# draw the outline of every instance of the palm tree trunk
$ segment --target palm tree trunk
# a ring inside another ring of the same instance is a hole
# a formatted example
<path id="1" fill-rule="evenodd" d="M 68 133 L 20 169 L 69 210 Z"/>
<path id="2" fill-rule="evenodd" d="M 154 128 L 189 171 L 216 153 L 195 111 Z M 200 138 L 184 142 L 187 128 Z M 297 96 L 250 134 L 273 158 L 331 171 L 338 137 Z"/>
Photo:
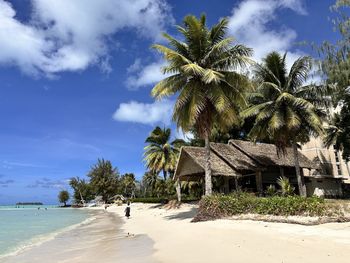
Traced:
<path id="1" fill-rule="evenodd" d="M 298 150 L 296 142 L 293 142 L 293 150 L 295 166 L 297 179 L 299 192 L 300 196 L 302 196 L 306 197 L 306 188 L 304 178 L 301 174 L 300 164 L 299 163 Z"/>
<path id="2" fill-rule="evenodd" d="M 205 167 L 205 195 L 211 195 L 212 193 L 212 175 L 210 159 L 210 147 L 209 136 L 209 132 L 207 132 L 205 136 L 205 162 L 206 160 Z"/>
<path id="3" fill-rule="evenodd" d="M 165 182 L 167 178 L 167 171 L 165 170 L 163 170 L 163 175 Z"/>

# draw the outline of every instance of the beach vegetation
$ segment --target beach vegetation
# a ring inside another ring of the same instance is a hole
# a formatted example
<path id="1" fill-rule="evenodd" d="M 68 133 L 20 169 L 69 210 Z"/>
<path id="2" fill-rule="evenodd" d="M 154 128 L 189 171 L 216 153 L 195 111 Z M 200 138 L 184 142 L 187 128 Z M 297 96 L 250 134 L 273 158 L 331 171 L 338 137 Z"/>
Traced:
<path id="1" fill-rule="evenodd" d="M 135 196 L 136 186 L 136 182 L 135 175 L 132 173 L 127 173 L 123 175 L 122 175 L 120 179 L 119 185 L 120 189 L 118 192 L 122 194 L 125 197 L 133 197 Z"/>
<path id="2" fill-rule="evenodd" d="M 158 125 L 150 134 L 146 139 L 147 144 L 144 149 L 144 160 L 149 171 L 157 174 L 161 172 L 163 173 L 164 180 L 166 180 L 169 175 L 174 172 L 180 147 L 186 143 L 182 140 L 178 139 L 171 141 L 171 128 L 160 128 Z"/>
<path id="3" fill-rule="evenodd" d="M 88 176 L 90 179 L 90 184 L 95 195 L 97 196 L 101 196 L 103 201 L 107 203 L 115 194 L 116 196 L 119 184 L 119 178 L 120 176 L 117 168 L 113 166 L 111 162 L 107 160 L 102 159 L 98 159 L 97 163 L 91 167 L 90 172 L 89 170 Z"/>
<path id="4" fill-rule="evenodd" d="M 331 95 L 334 108 L 335 107 L 340 106 L 340 112 L 336 113 L 330 114 L 328 122 L 329 125 L 326 126 L 326 136 L 324 139 L 326 146 L 335 145 L 336 150 L 341 150 L 345 160 L 350 161 L 350 92 L 349 88 L 350 84 L 350 58 L 349 54 L 350 48 L 349 44 L 350 38 L 350 17 L 349 19 L 350 1 L 338 0 L 331 7 L 334 16 L 331 21 L 339 37 L 336 42 L 325 41 L 319 46 L 314 45 L 317 55 L 319 55 L 320 74 L 325 80 L 327 84 L 337 86 Z"/>
<path id="5" fill-rule="evenodd" d="M 270 184 L 267 188 L 265 192 L 266 196 L 273 196 L 277 194 L 277 191 L 275 185 Z"/>
<path id="6" fill-rule="evenodd" d="M 70 198 L 69 192 L 65 190 L 61 190 L 58 195 L 58 198 L 59 202 L 64 204 L 64 208 L 65 207 L 67 206 L 67 203 Z"/>
<path id="7" fill-rule="evenodd" d="M 78 177 L 74 177 L 69 180 L 69 184 L 73 190 L 73 197 L 75 204 L 83 204 L 88 202 L 94 199 L 94 196 L 91 185 L 84 179 L 82 179 Z"/>
<path id="8" fill-rule="evenodd" d="M 177 39 L 165 33 L 164 37 L 169 45 L 156 44 L 152 47 L 163 54 L 168 65 L 163 68 L 163 73 L 172 74 L 156 84 L 152 90 L 152 96 L 157 99 L 177 95 L 173 113 L 173 119 L 184 132 L 196 131 L 199 137 L 205 141 L 206 156 L 205 177 L 205 194 L 210 195 L 212 191 L 212 185 L 209 142 L 212 129 L 216 123 L 223 131 L 240 124 L 239 109 L 245 105 L 244 94 L 244 89 L 249 86 L 248 78 L 237 70 L 249 64 L 252 50 L 243 45 L 233 44 L 234 40 L 230 37 L 226 37 L 227 33 L 228 19 L 225 18 L 210 28 L 207 27 L 205 14 L 198 18 L 192 15 L 187 15 L 183 21 L 183 25 L 176 27 L 183 38 Z"/>
<path id="9" fill-rule="evenodd" d="M 310 57 L 301 57 L 294 61 L 291 68 L 288 73 L 286 61 L 286 55 L 281 55 L 276 52 L 272 52 L 263 59 L 263 63 L 254 65 L 254 75 L 257 86 L 255 91 L 248 95 L 250 106 L 240 113 L 243 118 L 254 118 L 254 123 L 252 128 L 249 133 L 250 139 L 254 141 L 267 140 L 275 144 L 278 149 L 280 154 L 285 154 L 286 147 L 292 147 L 293 151 L 295 167 L 297 177 L 299 194 L 306 197 L 306 189 L 304 179 L 301 173 L 298 157 L 298 143 L 304 143 L 309 141 L 310 136 L 314 136 L 323 135 L 322 110 L 326 105 L 329 90 L 328 86 L 319 86 L 311 84 L 305 84 L 311 70 L 312 61 Z"/>
<path id="10" fill-rule="evenodd" d="M 235 192 L 228 195 L 218 194 L 211 196 L 204 196 L 199 203 L 199 209 L 195 221 L 199 221 L 227 217 L 244 214 L 276 215 L 277 216 L 328 216 L 339 215 L 340 211 L 329 206 L 324 199 L 315 196 L 311 197 L 303 197 L 296 195 L 284 196 L 256 197 L 254 194 L 242 192 Z"/>
<path id="11" fill-rule="evenodd" d="M 289 180 L 290 179 L 284 176 L 282 176 L 277 179 L 277 184 L 279 185 L 281 194 L 283 196 L 290 196 L 294 194 L 294 188 L 291 184 Z"/>

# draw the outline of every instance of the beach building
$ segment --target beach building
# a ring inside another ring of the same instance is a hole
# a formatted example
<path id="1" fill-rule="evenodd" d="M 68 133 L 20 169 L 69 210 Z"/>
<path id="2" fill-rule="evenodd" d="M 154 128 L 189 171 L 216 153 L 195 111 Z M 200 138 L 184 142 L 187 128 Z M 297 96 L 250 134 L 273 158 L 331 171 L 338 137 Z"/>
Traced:
<path id="1" fill-rule="evenodd" d="M 275 185 L 278 177 L 283 176 L 287 177 L 298 192 L 293 153 L 293 148 L 287 148 L 284 154 L 278 154 L 276 146 L 272 144 L 262 143 L 255 143 L 247 141 L 235 140 L 230 140 L 228 144 L 218 143 L 211 143 L 211 160 L 212 176 L 222 179 L 222 192 L 227 193 L 236 189 L 241 189 L 259 193 L 263 193 L 269 185 Z M 330 155 L 323 154 L 315 155 L 315 151 L 311 146 L 313 144 L 306 144 L 298 154 L 302 174 L 304 177 L 308 195 L 330 196 L 335 197 L 342 195 L 342 185 L 345 180 L 349 178 L 349 173 L 344 174 L 347 170 L 342 167 L 342 175 L 331 173 L 324 168 L 330 165 L 337 167 L 337 161 L 327 161 Z M 185 181 L 196 181 L 204 178 L 205 160 L 205 149 L 200 147 L 182 147 L 174 176 L 174 180 Z M 332 149 L 328 149 L 323 151 L 332 153 Z M 321 158 L 321 156 L 326 156 L 326 158 Z"/>
<path id="2" fill-rule="evenodd" d="M 304 174 L 306 179 L 308 195 L 314 194 L 324 196 L 336 196 L 341 195 L 342 189 L 350 189 L 350 162 L 349 162 L 342 158 L 342 151 L 333 146 L 329 147 L 325 147 L 321 138 L 311 138 L 311 140 L 302 146 L 301 152 L 311 160 L 320 164 L 319 170 L 309 172 L 311 171 L 304 170 Z"/>

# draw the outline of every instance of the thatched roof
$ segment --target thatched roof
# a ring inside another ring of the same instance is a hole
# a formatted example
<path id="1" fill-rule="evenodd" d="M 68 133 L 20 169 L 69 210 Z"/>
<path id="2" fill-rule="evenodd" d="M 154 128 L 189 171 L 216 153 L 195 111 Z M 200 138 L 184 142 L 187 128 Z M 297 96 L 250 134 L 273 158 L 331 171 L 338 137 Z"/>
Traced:
<path id="1" fill-rule="evenodd" d="M 205 148 L 201 147 L 190 147 L 186 146 L 181 149 L 180 155 L 175 174 L 175 179 L 179 175 L 183 176 L 196 175 L 204 173 L 205 165 Z M 223 160 L 212 151 L 211 152 L 210 159 L 212 171 L 212 176 L 220 175 L 229 176 L 233 176 L 235 173 L 231 167 Z"/>
<path id="2" fill-rule="evenodd" d="M 226 161 L 232 167 L 237 170 L 257 170 L 262 167 L 262 166 L 247 155 L 235 147 L 232 146 L 232 145 L 220 143 L 211 143 L 211 148 L 215 153 L 217 155 L 222 159 Z"/>
<path id="3" fill-rule="evenodd" d="M 216 143 L 211 143 L 211 153 L 210 157 L 212 172 L 212 176 L 236 176 L 260 170 L 270 166 L 294 167 L 294 163 L 293 152 L 291 148 L 286 148 L 286 155 L 280 154 L 278 156 L 276 146 L 271 144 L 259 143 L 255 143 L 237 140 L 230 140 L 228 144 Z M 190 177 L 203 176 L 205 169 L 205 148 L 199 147 L 188 147 L 186 146 L 181 149 L 180 155 L 174 177 L 174 179 L 181 177 L 181 180 L 185 180 Z M 316 169 L 319 167 L 301 153 L 299 151 L 299 160 L 301 168 Z"/>
<path id="4" fill-rule="evenodd" d="M 293 150 L 292 148 L 286 148 L 285 153 L 277 154 L 277 148 L 274 144 L 260 143 L 255 143 L 247 141 L 235 140 L 230 140 L 229 144 L 235 147 L 245 153 L 251 158 L 258 162 L 260 164 L 266 166 L 274 166 L 295 167 L 294 159 Z M 299 151 L 299 162 L 301 168 L 318 169 L 319 165 L 313 162 L 304 155 Z"/>

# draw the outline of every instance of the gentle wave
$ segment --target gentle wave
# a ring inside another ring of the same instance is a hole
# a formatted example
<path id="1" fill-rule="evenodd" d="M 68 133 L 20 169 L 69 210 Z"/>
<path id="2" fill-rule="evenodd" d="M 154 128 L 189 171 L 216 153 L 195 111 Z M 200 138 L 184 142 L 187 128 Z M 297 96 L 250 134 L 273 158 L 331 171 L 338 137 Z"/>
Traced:
<path id="1" fill-rule="evenodd" d="M 78 227 L 86 225 L 90 223 L 95 220 L 96 220 L 96 216 L 92 216 L 79 223 L 69 226 L 65 227 L 54 232 L 48 233 L 41 235 L 39 235 L 28 240 L 27 240 L 13 248 L 13 251 L 7 253 L 2 255 L 0 255 L 0 260 L 4 259 L 5 258 L 15 256 L 34 247 L 39 246 L 44 243 L 54 239 L 55 238 L 59 235 L 75 229 Z"/>

